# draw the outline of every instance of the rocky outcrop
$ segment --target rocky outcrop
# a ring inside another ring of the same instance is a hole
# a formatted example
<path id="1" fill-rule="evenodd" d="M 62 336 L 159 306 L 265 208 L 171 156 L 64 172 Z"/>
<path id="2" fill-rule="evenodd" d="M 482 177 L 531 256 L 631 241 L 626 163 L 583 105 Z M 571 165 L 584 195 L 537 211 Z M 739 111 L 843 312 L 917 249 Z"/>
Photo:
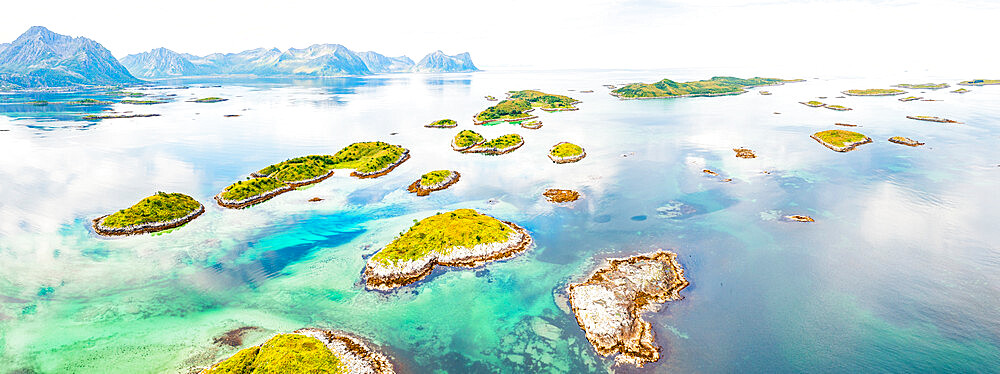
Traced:
<path id="1" fill-rule="evenodd" d="M 795 222 L 804 222 L 806 223 L 811 222 L 815 222 L 815 221 L 812 217 L 803 215 L 788 215 L 783 217 L 785 220 Z"/>
<path id="2" fill-rule="evenodd" d="M 736 153 L 736 157 L 740 158 L 749 159 L 756 158 L 755 152 L 750 149 L 744 148 L 735 148 L 732 150 Z"/>
<path id="3" fill-rule="evenodd" d="M 429 275 L 436 265 L 473 268 L 487 263 L 512 257 L 529 248 L 532 242 L 530 234 L 523 228 L 511 222 L 501 221 L 510 228 L 511 234 L 507 241 L 499 242 L 478 244 L 472 247 L 455 247 L 441 251 L 432 251 L 425 256 L 418 259 L 388 263 L 370 259 L 366 265 L 363 274 L 367 288 L 372 289 L 386 291 L 413 283 L 420 280 Z"/>
<path id="4" fill-rule="evenodd" d="M 167 221 L 151 222 L 123 227 L 110 227 L 103 224 L 105 218 L 110 215 L 105 215 L 97 218 L 92 221 L 92 226 L 96 233 L 105 236 L 123 236 L 157 232 L 178 227 L 187 223 L 204 213 L 205 209 L 203 204 L 199 204 L 199 207 L 182 217 Z"/>
<path id="5" fill-rule="evenodd" d="M 451 170 L 451 174 L 442 181 L 432 185 L 427 186 L 423 185 L 419 179 L 411 184 L 407 189 L 408 192 L 414 193 L 418 196 L 428 196 L 431 192 L 446 189 L 460 180 L 460 173 Z"/>
<path id="6" fill-rule="evenodd" d="M 239 200 L 229 200 L 222 197 L 223 191 L 213 197 L 217 202 L 217 204 L 223 207 L 233 209 L 241 209 L 261 203 L 281 194 L 287 192 L 294 190 L 294 187 L 286 185 L 273 190 Z"/>
<path id="7" fill-rule="evenodd" d="M 571 202 L 575 201 L 579 199 L 581 195 L 579 192 L 571 190 L 555 189 L 547 189 L 542 195 L 550 202 L 556 203 Z"/>
<path id="8" fill-rule="evenodd" d="M 55 33 L 42 26 L 33 26 L 11 43 L 0 49 L 0 86 L 14 88 L 59 87 L 85 85 L 113 85 L 142 83 L 114 58 L 110 52 L 99 43 L 85 37 L 72 37 Z"/>
<path id="9" fill-rule="evenodd" d="M 316 338 L 325 344 L 327 348 L 337 356 L 343 368 L 350 374 L 395 374 L 395 368 L 387 356 L 375 348 L 363 338 L 344 332 L 310 328 L 296 330 L 294 333 Z"/>
<path id="10" fill-rule="evenodd" d="M 623 258 L 609 259 L 583 282 L 570 284 L 566 289 L 570 305 L 579 325 L 584 331 L 587 338 L 598 353 L 605 356 L 617 354 L 616 363 L 631 364 L 641 367 L 646 363 L 657 361 L 660 357 L 660 348 L 656 341 L 650 323 L 642 319 L 642 312 L 656 312 L 664 302 L 682 299 L 679 292 L 690 284 L 683 276 L 684 271 L 672 252 L 659 250 L 652 253 Z"/>

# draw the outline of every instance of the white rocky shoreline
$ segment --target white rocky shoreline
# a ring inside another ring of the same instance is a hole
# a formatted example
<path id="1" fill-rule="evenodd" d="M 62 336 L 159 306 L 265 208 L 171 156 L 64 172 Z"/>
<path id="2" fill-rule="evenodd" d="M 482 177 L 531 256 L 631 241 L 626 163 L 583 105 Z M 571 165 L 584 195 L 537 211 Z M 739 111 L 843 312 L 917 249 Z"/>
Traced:
<path id="1" fill-rule="evenodd" d="M 373 259 L 369 259 L 363 272 L 366 288 L 376 290 L 387 291 L 416 282 L 429 275 L 436 265 L 445 266 L 474 268 L 489 262 L 509 258 L 527 249 L 532 244 L 532 239 L 527 230 L 509 221 L 500 221 L 511 229 L 512 233 L 507 241 L 499 242 L 478 244 L 472 247 L 454 247 L 446 250 L 446 254 L 432 252 L 419 259 L 397 262 L 388 264 Z"/>
<path id="2" fill-rule="evenodd" d="M 103 225 L 104 219 L 111 215 L 105 215 L 92 220 L 92 226 L 96 233 L 103 236 L 118 236 L 137 235 L 147 233 L 151 233 L 178 227 L 183 225 L 198 217 L 205 212 L 205 208 L 203 204 L 199 203 L 199 207 L 182 217 L 166 221 L 151 222 L 123 227 L 111 227 Z"/>

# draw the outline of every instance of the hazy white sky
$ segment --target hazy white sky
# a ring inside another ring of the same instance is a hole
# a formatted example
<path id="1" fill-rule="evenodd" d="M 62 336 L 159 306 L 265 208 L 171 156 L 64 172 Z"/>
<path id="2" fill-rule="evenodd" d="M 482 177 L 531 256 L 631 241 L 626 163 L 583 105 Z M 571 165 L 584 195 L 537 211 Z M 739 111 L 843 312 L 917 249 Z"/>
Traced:
<path id="1" fill-rule="evenodd" d="M 842 71 L 886 66 L 918 69 L 942 67 L 1000 73 L 1000 55 L 995 38 L 1000 34 L 1000 0 L 909 1 L 884 0 L 754 1 L 722 0 L 512 0 L 481 2 L 466 0 L 384 1 L 253 1 L 177 0 L 154 2 L 114 0 L 77 1 L 46 1 L 41 12 L 37 2 L 4 1 L 0 40 L 11 41 L 31 25 L 43 25 L 58 33 L 95 39 L 119 57 L 161 46 L 188 53 L 236 52 L 257 47 L 300 48 L 316 43 L 340 43 L 356 51 L 374 50 L 387 55 L 407 55 L 417 60 L 430 51 L 441 49 L 450 54 L 469 51 L 480 67 L 602 68 L 758 67 L 773 70 L 806 66 L 833 68 Z"/>

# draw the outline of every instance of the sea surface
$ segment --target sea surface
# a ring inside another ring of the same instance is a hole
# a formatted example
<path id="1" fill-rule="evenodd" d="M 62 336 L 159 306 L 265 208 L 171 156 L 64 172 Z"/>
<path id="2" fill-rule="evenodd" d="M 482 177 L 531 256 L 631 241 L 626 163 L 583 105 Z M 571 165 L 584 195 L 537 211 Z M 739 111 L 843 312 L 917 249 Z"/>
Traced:
<path id="1" fill-rule="evenodd" d="M 644 315 L 652 324 L 664 358 L 640 371 L 657 373 L 778 372 L 1000 372 L 1000 86 L 972 87 L 967 95 L 950 93 L 957 81 L 986 77 L 900 73 L 894 76 L 803 76 L 807 82 L 755 89 L 739 96 L 623 101 L 610 96 L 603 84 L 699 79 L 742 72 L 689 70 L 491 71 L 468 74 L 402 74 L 355 78 L 303 79 L 222 78 L 164 81 L 142 92 L 172 101 L 157 105 L 68 106 L 56 102 L 87 98 L 110 99 L 103 90 L 0 94 L 0 373 L 183 373 L 208 365 L 277 333 L 310 326 L 348 331 L 367 337 L 395 358 L 400 371 L 417 373 L 636 372 L 595 354 L 568 309 L 563 292 L 567 284 L 581 280 L 605 258 L 668 249 L 676 252 L 691 285 L 660 311 Z M 390 293 L 365 291 L 360 278 L 366 259 L 419 219 L 456 208 L 471 208 L 527 227 L 537 245 L 515 258 L 474 269 L 439 269 L 426 280 Z M 219 208 L 212 199 L 222 188 L 269 164 L 305 154 L 331 154 L 352 142 L 377 140 L 405 146 L 413 157 L 384 178 L 358 180 L 341 171 L 326 181 L 241 211 Z M 107 239 L 94 235 L 89 220 L 129 206 L 157 191 L 188 193 L 206 205 L 205 215 L 166 234 Z M 579 112 L 538 113 L 544 127 L 531 131 L 509 124 L 473 126 L 472 115 L 492 104 L 483 97 L 522 89 L 536 89 L 580 99 Z M 449 147 L 453 135 L 470 128 L 490 138 L 513 132 L 524 135 L 525 146 L 508 155 L 459 154 Z M 837 97 L 842 90 L 929 81 L 954 84 L 946 90 L 910 90 L 910 94 L 940 101 L 899 102 L 896 97 Z M 814 132 L 836 128 L 863 132 L 875 141 L 850 152 L 837 154 L 808 137 Z M 456 169 L 463 177 L 453 187 L 420 198 L 405 189 L 426 171 Z M 561 140 L 580 144 L 588 154 L 582 162 L 556 165 L 545 154 Z M 85 121 L 79 117 L 106 109 L 161 114 L 150 118 Z M 541 197 L 546 188 L 575 189 L 584 196 L 573 204 L 554 205 Z M 218 336 L 244 326 L 252 327 L 239 348 L 214 343 Z M 854 108 L 844 113 L 797 104 L 813 99 Z M 963 123 L 949 124 L 909 120 L 905 115 L 940 115 Z M 422 126 L 443 117 L 458 120 L 458 129 L 429 129 Z M 886 141 L 898 134 L 927 144 L 913 148 Z M 753 148 L 757 159 L 737 159 L 733 147 Z M 811 215 L 816 223 L 786 222 L 783 215 Z M 209 95 L 230 99 L 218 104 L 186 102 Z"/>

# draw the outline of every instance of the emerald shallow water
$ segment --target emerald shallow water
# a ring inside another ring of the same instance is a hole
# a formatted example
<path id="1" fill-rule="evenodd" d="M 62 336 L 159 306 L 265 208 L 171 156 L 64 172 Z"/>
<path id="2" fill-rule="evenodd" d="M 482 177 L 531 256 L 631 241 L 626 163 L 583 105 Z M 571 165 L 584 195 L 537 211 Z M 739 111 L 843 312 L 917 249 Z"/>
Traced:
<path id="1" fill-rule="evenodd" d="M 155 95 L 177 94 L 173 102 L 152 106 L 113 104 L 114 110 L 163 114 L 158 117 L 87 122 L 71 120 L 80 114 L 55 103 L 42 108 L 16 102 L 69 100 L 82 94 L 3 95 L 0 113 L 0 174 L 0 373 L 22 369 L 41 373 L 182 372 L 217 361 L 239 349 L 212 343 L 215 337 L 240 326 L 256 326 L 244 345 L 259 344 L 273 333 L 311 326 L 356 332 L 385 347 L 406 372 L 605 372 L 611 363 L 595 355 L 559 294 L 566 284 L 584 277 L 600 258 L 665 248 L 676 251 L 692 285 L 660 312 L 648 315 L 665 355 L 648 372 L 820 371 L 827 372 L 992 372 L 1000 360 L 1000 235 L 996 230 L 1000 168 L 1000 87 L 974 87 L 965 95 L 929 90 L 917 95 L 944 101 L 900 103 L 895 97 L 837 97 L 840 91 L 914 81 L 956 82 L 974 77 L 899 76 L 892 79 L 825 78 L 765 89 L 774 93 L 705 98 L 618 101 L 600 85 L 662 79 L 704 79 L 720 72 L 666 71 L 492 72 L 442 75 L 402 75 L 316 80 L 269 79 L 167 82 Z M 537 246 L 515 258 L 476 269 L 437 270 L 426 282 L 388 294 L 364 291 L 359 279 L 366 259 L 419 218 L 456 208 L 471 208 L 520 224 L 532 233 Z M 321 183 L 239 212 L 220 208 L 211 200 L 222 188 L 264 166 L 295 156 L 335 152 L 350 143 L 375 139 L 405 146 L 412 158 L 385 177 L 358 181 L 342 171 Z M 189 194 L 206 205 L 206 214 L 171 233 L 108 240 L 93 235 L 88 220 L 128 206 L 159 190 Z M 472 115 L 492 104 L 482 97 L 517 89 L 537 89 L 582 99 L 579 112 L 536 113 L 545 126 L 532 131 L 515 125 L 472 126 Z M 505 156 L 462 154 L 449 149 L 453 135 L 470 128 L 490 139 L 513 131 L 525 137 L 525 146 Z M 846 154 L 832 152 L 808 137 L 814 132 L 836 128 L 835 121 L 851 123 L 875 141 Z M 418 198 L 404 189 L 422 174 L 439 168 L 459 171 L 463 179 L 449 189 Z M 547 160 L 548 149 L 564 140 L 583 146 L 589 156 L 578 163 L 557 165 Z M 576 188 L 584 199 L 567 206 L 551 205 L 540 196 L 546 188 Z M 839 112 L 797 104 L 817 97 L 855 110 Z M 907 120 L 905 115 L 934 115 L 965 122 L 959 125 Z M 457 119 L 458 129 L 429 129 L 422 126 L 440 118 Z M 886 141 L 897 134 L 928 143 L 915 149 Z M 779 217 L 804 213 L 817 219 L 813 224 L 788 223 Z M 753 148 L 758 159 L 736 159 L 731 148 Z M 229 98 L 219 104 L 188 103 L 184 100 L 213 96 Z M 706 167 L 722 177 L 705 176 Z"/>

